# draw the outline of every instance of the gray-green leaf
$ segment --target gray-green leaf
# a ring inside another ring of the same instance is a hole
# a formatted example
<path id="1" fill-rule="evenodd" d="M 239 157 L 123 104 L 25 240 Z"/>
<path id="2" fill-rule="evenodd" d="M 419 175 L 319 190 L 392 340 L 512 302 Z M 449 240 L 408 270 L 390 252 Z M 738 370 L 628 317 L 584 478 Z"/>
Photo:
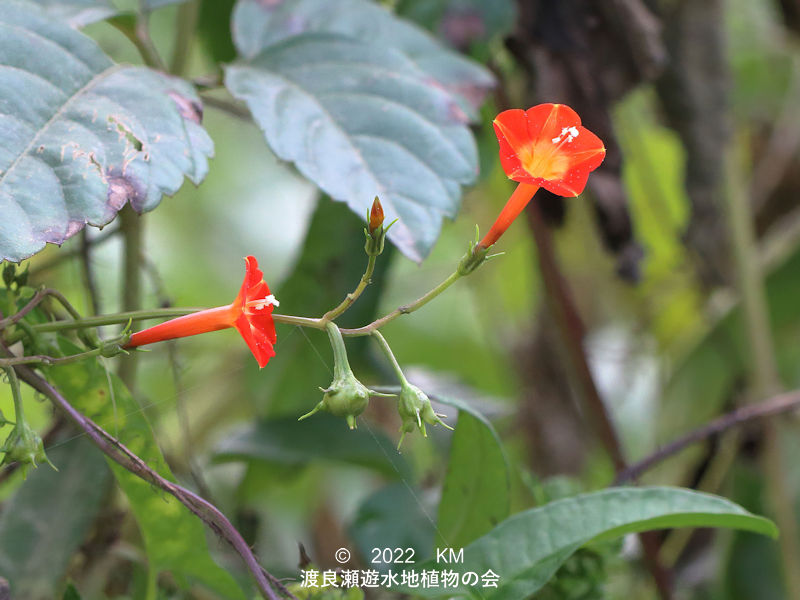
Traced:
<path id="1" fill-rule="evenodd" d="M 473 138 L 467 127 L 468 110 L 479 104 L 493 80 L 482 68 L 449 51 L 424 32 L 367 0 L 348 0 L 333 3 L 316 0 L 293 0 L 277 3 L 265 3 L 243 0 L 236 5 L 233 27 L 238 50 L 245 60 L 228 67 L 225 82 L 232 94 L 246 102 L 276 155 L 289 161 L 335 200 L 344 201 L 360 216 L 366 213 L 375 195 L 380 197 L 388 220 L 401 219 L 389 232 L 389 238 L 409 257 L 419 262 L 427 255 L 438 236 L 443 217 L 454 217 L 460 204 L 461 186 L 473 182 L 477 173 L 477 154 Z M 465 94 L 476 97 L 473 105 L 464 100 Z"/>
<path id="2" fill-rule="evenodd" d="M 80 27 L 109 18 L 118 12 L 117 8 L 113 6 L 109 0 L 27 0 L 38 5 L 55 18 L 63 20 L 73 27 Z"/>
<path id="3" fill-rule="evenodd" d="M 265 2 L 258 0 L 240 0 L 236 6 L 233 18 L 233 32 L 238 51 L 247 59 L 253 58 L 264 49 L 290 37 L 306 32 L 324 32 L 346 36 L 368 44 L 398 51 L 410 60 L 433 81 L 457 97 L 464 110 L 473 118 L 487 93 L 494 85 L 494 78 L 486 68 L 447 48 L 436 39 L 412 23 L 396 16 L 378 4 L 369 0 L 285 0 L 278 2 Z"/>
<path id="4" fill-rule="evenodd" d="M 422 563 L 416 569 L 452 569 L 459 573 L 474 572 L 480 577 L 491 571 L 500 577 L 497 588 L 469 587 L 415 589 L 413 593 L 424 596 L 467 596 L 478 591 L 485 600 L 515 599 L 528 597 L 542 587 L 558 568 L 575 550 L 591 541 L 610 539 L 629 533 L 658 529 L 682 527 L 728 527 L 777 537 L 777 529 L 771 521 L 751 514 L 738 505 L 723 498 L 679 488 L 652 487 L 648 488 L 614 488 L 564 499 L 514 515 L 464 549 L 463 562 L 456 564 L 438 564 L 432 560 Z"/>
<path id="5" fill-rule="evenodd" d="M 10 0 L 0 4 L 0 136 L 4 140 L 0 150 L 0 260 L 21 261 L 42 249 L 47 242 L 60 244 L 88 224 L 103 226 L 128 202 L 139 212 L 151 210 L 160 202 L 162 195 L 175 193 L 187 175 L 196 184 L 204 178 L 214 146 L 200 124 L 202 110 L 194 90 L 186 83 L 145 68 L 115 65 L 105 56 L 95 42 L 28 3 Z"/>

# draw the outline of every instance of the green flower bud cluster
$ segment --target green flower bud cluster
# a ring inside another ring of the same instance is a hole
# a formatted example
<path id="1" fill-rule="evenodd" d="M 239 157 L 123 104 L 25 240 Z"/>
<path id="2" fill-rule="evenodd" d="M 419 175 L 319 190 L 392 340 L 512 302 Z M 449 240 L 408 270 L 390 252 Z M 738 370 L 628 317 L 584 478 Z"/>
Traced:
<path id="1" fill-rule="evenodd" d="M 6 287 L 10 289 L 14 283 L 18 289 L 19 289 L 27 285 L 29 270 L 29 266 L 26 266 L 25 271 L 19 271 L 14 263 L 7 262 L 3 268 L 2 273 L 2 278 Z"/>
<path id="2" fill-rule="evenodd" d="M 45 453 L 43 442 L 40 436 L 24 422 L 18 422 L 14 427 L 0 450 L 5 454 L 0 466 L 16 462 L 20 463 L 24 476 L 27 476 L 27 470 L 30 464 L 35 468 L 42 463 L 46 463 L 57 470 Z"/>
<path id="3" fill-rule="evenodd" d="M 344 376 L 335 378 L 328 388 L 319 388 L 324 394 L 323 398 L 312 411 L 302 416 L 299 420 L 303 420 L 321 410 L 329 412 L 335 416 L 345 418 L 350 429 L 357 428 L 356 419 L 367 407 L 372 392 L 368 388 L 355 378 L 352 371 L 348 371 Z"/>
<path id="4" fill-rule="evenodd" d="M 426 423 L 434 426 L 440 424 L 447 428 L 453 429 L 440 418 L 446 416 L 434 412 L 429 398 L 422 390 L 406 381 L 402 385 L 398 400 L 398 412 L 402 421 L 400 429 L 401 435 L 398 445 L 398 450 L 406 434 L 418 427 L 423 435 L 427 438 Z"/>
<path id="5" fill-rule="evenodd" d="M 388 396 L 383 394 L 370 390 L 355 377 L 349 364 L 343 339 L 339 329 L 333 322 L 326 325 L 334 355 L 334 378 L 328 388 L 319 388 L 324 394 L 323 398 L 312 411 L 300 417 L 299 420 L 303 420 L 322 410 L 329 412 L 336 416 L 345 418 L 351 430 L 357 427 L 356 418 L 364 412 L 371 396 Z"/>

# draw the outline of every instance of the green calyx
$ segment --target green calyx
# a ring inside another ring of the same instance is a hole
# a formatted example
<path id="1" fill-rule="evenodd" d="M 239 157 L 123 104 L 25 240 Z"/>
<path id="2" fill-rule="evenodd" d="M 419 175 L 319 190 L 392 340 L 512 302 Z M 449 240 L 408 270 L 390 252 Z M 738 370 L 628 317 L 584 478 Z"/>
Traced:
<path id="1" fill-rule="evenodd" d="M 317 404 L 313 410 L 298 419 L 303 420 L 321 410 L 329 412 L 335 416 L 345 418 L 350 429 L 357 428 L 356 418 L 366 409 L 372 392 L 359 381 L 355 377 L 351 372 L 349 377 L 334 380 L 328 388 L 320 388 L 324 393 L 323 399 Z"/>
<path id="2" fill-rule="evenodd" d="M 469 275 L 482 265 L 487 260 L 488 248 L 482 247 L 478 242 L 468 244 L 467 253 L 463 256 L 458 265 L 457 272 L 462 276 Z"/>
<path id="3" fill-rule="evenodd" d="M 24 422 L 18 422 L 14 427 L 5 441 L 4 445 L 1 449 L 5 454 L 0 466 L 16 462 L 20 463 L 25 478 L 27 475 L 27 468 L 32 465 L 35 469 L 40 463 L 46 463 L 56 470 L 56 468 L 46 455 L 41 437 Z"/>
<path id="4" fill-rule="evenodd" d="M 366 240 L 365 245 L 365 252 L 370 257 L 377 257 L 383 252 L 385 245 L 385 240 L 388 230 L 397 222 L 397 218 L 385 227 L 383 225 L 383 213 L 381 208 L 380 218 L 375 220 L 375 210 L 373 204 L 373 209 L 367 213 L 367 220 L 368 226 L 364 228 L 364 232 Z M 379 205 L 377 196 L 374 201 Z"/>
<path id="5" fill-rule="evenodd" d="M 460 261 L 456 272 L 461 276 L 469 275 L 487 261 L 491 259 L 502 255 L 504 253 L 488 254 L 489 248 L 481 245 L 480 240 L 480 235 L 478 227 L 476 225 L 476 234 L 475 241 L 468 243 L 467 251 Z"/>
<path id="6" fill-rule="evenodd" d="M 402 420 L 400 431 L 402 432 L 398 445 L 399 449 L 406 434 L 417 428 L 422 432 L 423 436 L 427 437 L 426 424 L 435 425 L 440 424 L 449 429 L 453 429 L 440 418 L 445 416 L 434 412 L 429 398 L 422 390 L 406 381 L 402 386 L 398 399 L 398 412 Z"/>
<path id="7" fill-rule="evenodd" d="M 97 347 L 99 351 L 99 355 L 108 358 L 116 356 L 122 353 L 127 354 L 129 353 L 124 348 L 130 340 L 131 336 L 126 326 L 126 330 L 121 335 L 109 340 L 102 341 L 98 340 L 96 348 Z"/>

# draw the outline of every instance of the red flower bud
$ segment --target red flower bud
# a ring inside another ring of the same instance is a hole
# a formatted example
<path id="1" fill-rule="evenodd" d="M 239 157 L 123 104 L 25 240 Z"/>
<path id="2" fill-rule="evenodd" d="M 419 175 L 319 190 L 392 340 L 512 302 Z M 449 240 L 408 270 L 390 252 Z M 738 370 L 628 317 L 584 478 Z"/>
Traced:
<path id="1" fill-rule="evenodd" d="M 382 206 L 378 197 L 376 196 L 371 208 L 369 218 L 369 232 L 372 236 L 383 224 L 384 220 L 384 212 Z"/>

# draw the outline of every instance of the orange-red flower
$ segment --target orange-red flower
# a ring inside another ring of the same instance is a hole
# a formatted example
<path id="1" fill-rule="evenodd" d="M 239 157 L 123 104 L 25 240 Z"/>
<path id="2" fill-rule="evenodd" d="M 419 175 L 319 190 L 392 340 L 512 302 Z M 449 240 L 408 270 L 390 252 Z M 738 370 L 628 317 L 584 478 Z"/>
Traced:
<path id="1" fill-rule="evenodd" d="M 507 110 L 499 114 L 493 123 L 500 147 L 500 160 L 506 175 L 519 184 L 491 229 L 479 244 L 484 249 L 495 243 L 524 208 L 540 187 L 560 196 L 577 196 L 583 191 L 590 172 L 601 164 L 605 156 L 605 148 L 602 141 L 593 133 L 581 125 L 580 117 L 568 106 L 561 104 L 540 104 L 525 111 L 518 109 Z"/>
<path id="2" fill-rule="evenodd" d="M 278 303 L 263 280 L 263 275 L 254 256 L 246 256 L 246 274 L 239 293 L 233 303 L 229 305 L 201 311 L 173 319 L 133 334 L 126 347 L 136 347 L 151 343 L 233 327 L 237 329 L 244 339 L 260 367 L 264 367 L 275 353 L 273 347 L 276 341 L 276 334 L 272 315 L 273 309 Z"/>

